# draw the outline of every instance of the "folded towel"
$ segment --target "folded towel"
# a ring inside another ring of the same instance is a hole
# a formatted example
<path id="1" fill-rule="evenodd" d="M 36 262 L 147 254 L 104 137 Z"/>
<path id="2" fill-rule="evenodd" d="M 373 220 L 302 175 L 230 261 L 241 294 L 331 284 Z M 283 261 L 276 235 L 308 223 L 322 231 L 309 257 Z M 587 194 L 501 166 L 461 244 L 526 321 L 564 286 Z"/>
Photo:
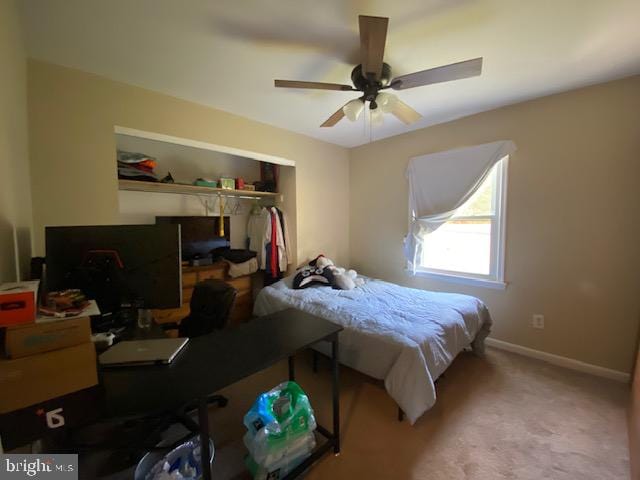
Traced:
<path id="1" fill-rule="evenodd" d="M 228 275 L 234 278 L 241 276 L 248 275 L 255 273 L 258 269 L 258 263 L 255 257 L 241 263 L 234 263 L 227 260 L 226 261 L 229 266 Z"/>

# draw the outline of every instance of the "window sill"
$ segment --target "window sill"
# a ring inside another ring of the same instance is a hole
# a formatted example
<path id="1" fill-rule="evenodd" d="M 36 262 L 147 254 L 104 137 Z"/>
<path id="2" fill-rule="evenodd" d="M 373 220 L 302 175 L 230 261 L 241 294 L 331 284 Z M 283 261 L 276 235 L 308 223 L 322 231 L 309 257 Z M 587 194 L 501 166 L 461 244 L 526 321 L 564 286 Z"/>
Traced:
<path id="1" fill-rule="evenodd" d="M 471 277 L 460 275 L 456 275 L 420 270 L 416 270 L 414 274 L 412 269 L 408 268 L 404 270 L 408 275 L 421 277 L 452 283 L 464 285 L 481 287 L 499 290 L 505 290 L 507 286 L 507 282 L 485 279 Z"/>

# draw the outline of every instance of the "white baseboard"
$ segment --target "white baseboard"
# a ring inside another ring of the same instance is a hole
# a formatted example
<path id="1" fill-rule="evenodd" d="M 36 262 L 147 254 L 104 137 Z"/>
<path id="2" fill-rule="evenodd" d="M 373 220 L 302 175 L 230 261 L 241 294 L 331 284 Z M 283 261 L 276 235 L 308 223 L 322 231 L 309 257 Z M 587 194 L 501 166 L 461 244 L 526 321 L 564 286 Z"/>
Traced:
<path id="1" fill-rule="evenodd" d="M 630 375 L 631 374 L 587 363 L 573 359 L 529 348 L 488 337 L 486 340 L 486 344 L 495 348 L 519 354 L 570 369 L 626 383 L 630 383 Z"/>

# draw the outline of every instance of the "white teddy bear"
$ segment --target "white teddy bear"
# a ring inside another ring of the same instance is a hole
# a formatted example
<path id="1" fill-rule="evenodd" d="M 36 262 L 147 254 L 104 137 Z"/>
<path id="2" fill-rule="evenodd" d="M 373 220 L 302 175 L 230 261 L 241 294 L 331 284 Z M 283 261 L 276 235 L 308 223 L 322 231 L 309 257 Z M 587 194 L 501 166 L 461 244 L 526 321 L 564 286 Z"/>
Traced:
<path id="1" fill-rule="evenodd" d="M 344 268 L 335 266 L 333 261 L 323 255 L 321 255 L 315 259 L 315 266 L 321 269 L 328 268 L 333 272 L 334 278 L 333 287 L 345 290 L 350 290 L 358 286 L 362 286 L 365 282 L 363 278 L 359 277 L 356 271 L 352 269 L 347 270 Z"/>

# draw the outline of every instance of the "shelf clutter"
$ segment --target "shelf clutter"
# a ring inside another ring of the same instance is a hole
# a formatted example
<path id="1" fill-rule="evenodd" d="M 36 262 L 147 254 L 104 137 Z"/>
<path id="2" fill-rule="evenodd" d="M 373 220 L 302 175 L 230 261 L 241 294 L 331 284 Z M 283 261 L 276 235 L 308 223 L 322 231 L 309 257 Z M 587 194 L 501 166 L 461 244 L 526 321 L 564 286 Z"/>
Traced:
<path id="1" fill-rule="evenodd" d="M 118 174 L 119 178 L 134 180 L 155 182 L 160 180 L 154 170 L 157 165 L 156 159 L 141 153 L 129 152 L 118 150 L 117 155 Z"/>
<path id="2" fill-rule="evenodd" d="M 220 197 L 228 197 L 254 199 L 272 199 L 276 202 L 280 200 L 277 190 L 279 171 L 279 165 L 260 162 L 260 179 L 252 183 L 246 183 L 242 176 L 226 175 L 215 175 L 210 178 L 199 178 L 176 182 L 170 171 L 162 179 L 155 170 L 158 165 L 157 159 L 153 156 L 143 153 L 134 152 L 117 149 L 117 155 L 118 177 L 120 190 L 168 193 L 187 195 L 214 195 Z"/>
<path id="3" fill-rule="evenodd" d="M 134 191 L 156 193 L 164 193 L 188 195 L 216 195 L 224 197 L 229 197 L 253 199 L 267 198 L 280 201 L 282 198 L 280 193 L 256 191 L 254 190 L 240 190 L 182 184 L 172 183 L 149 182 L 132 180 L 127 180 L 119 179 L 119 190 L 128 191 Z"/>

